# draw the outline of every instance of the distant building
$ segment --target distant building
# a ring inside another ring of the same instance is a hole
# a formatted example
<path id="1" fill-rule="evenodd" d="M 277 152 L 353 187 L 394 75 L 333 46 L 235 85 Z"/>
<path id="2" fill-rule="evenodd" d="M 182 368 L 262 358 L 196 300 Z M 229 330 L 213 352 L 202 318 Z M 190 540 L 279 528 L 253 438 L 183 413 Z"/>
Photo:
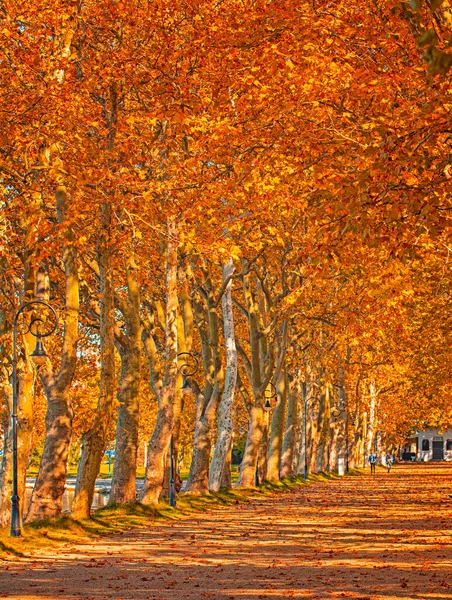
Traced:
<path id="1" fill-rule="evenodd" d="M 429 428 L 424 431 L 416 432 L 416 434 L 407 440 L 405 444 L 402 448 L 401 460 L 424 461 L 452 461 L 452 429 L 443 431 L 433 428 Z"/>

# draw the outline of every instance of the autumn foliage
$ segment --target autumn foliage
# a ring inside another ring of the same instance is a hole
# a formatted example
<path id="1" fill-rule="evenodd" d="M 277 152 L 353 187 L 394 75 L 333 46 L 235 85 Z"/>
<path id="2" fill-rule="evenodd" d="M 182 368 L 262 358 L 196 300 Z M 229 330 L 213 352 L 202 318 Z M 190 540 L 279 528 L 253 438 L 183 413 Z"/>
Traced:
<path id="1" fill-rule="evenodd" d="M 238 447 L 243 458 L 239 483 L 293 475 L 302 470 L 306 452 L 311 470 L 333 469 L 346 453 L 351 465 L 361 465 L 372 448 L 394 451 L 414 428 L 450 425 L 451 285 L 449 30 L 452 16 L 449 2 L 382 2 L 366 0 L 302 3 L 293 0 L 255 3 L 158 0 L 151 4 L 123 0 L 16 2 L 6 0 L 0 4 L 0 362 L 4 439 L 2 521 L 7 522 L 10 482 L 11 328 L 19 304 L 39 296 L 57 308 L 61 325 L 46 345 L 49 361 L 37 370 L 30 360 L 31 340 L 21 336 L 19 413 L 22 489 L 29 456 L 41 463 L 30 509 L 23 505 L 23 516 L 32 519 L 59 515 L 68 462 L 80 462 L 75 504 L 77 516 L 88 516 L 95 482 L 105 448 L 116 445 L 112 502 L 134 501 L 137 454 L 148 440 L 143 502 L 154 502 L 168 491 L 168 448 L 172 437 L 178 464 L 190 469 L 188 489 L 199 492 L 230 485 L 231 450 Z M 189 379 L 192 393 L 182 394 L 181 352 L 193 353 L 200 369 Z"/>

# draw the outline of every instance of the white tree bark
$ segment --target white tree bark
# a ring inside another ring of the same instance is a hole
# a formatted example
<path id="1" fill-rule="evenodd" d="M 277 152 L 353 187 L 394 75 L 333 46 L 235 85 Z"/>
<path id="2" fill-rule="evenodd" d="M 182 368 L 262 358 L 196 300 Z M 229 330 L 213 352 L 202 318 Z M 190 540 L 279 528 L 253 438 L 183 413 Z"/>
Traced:
<path id="1" fill-rule="evenodd" d="M 237 377 L 237 352 L 235 338 L 231 285 L 233 281 L 229 280 L 222 298 L 223 320 L 224 335 L 226 350 L 226 367 L 225 384 L 218 412 L 218 434 L 209 471 L 209 489 L 214 492 L 220 489 L 223 473 L 227 460 L 232 441 L 233 429 L 232 410 Z M 223 283 L 230 279 L 235 269 L 231 258 L 223 268 Z"/>

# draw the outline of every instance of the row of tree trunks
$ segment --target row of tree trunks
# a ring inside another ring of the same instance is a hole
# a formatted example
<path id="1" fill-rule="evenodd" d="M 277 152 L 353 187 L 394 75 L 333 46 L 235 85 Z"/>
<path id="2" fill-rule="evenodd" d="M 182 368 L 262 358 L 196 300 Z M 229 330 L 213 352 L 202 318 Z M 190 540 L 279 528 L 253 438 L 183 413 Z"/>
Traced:
<path id="1" fill-rule="evenodd" d="M 151 384 L 158 401 L 157 422 L 148 447 L 145 480 L 140 500 L 150 505 L 159 501 L 168 473 L 168 447 L 172 436 L 176 455 L 183 402 L 181 391 L 182 376 L 178 370 L 178 351 L 191 351 L 194 319 L 201 339 L 205 384 L 202 393 L 192 381 L 197 397 L 197 407 L 192 458 L 187 491 L 204 494 L 231 485 L 230 466 L 233 432 L 232 414 L 235 388 L 242 385 L 238 378 L 238 359 L 234 326 L 232 284 L 234 269 L 232 259 L 224 266 L 219 297 L 215 298 L 210 264 L 203 262 L 203 281 L 193 286 L 191 299 L 187 283 L 195 281 L 191 273 L 182 271 L 178 264 L 178 231 L 174 220 L 167 222 L 167 270 L 166 285 L 165 366 L 162 370 L 158 337 L 151 322 L 164 313 L 155 299 L 149 321 L 140 322 L 140 292 L 133 255 L 129 257 L 126 267 L 127 297 L 115 297 L 111 259 L 111 205 L 106 201 L 103 206 L 97 260 L 100 285 L 100 325 L 101 379 L 97 413 L 92 428 L 84 434 L 72 513 L 74 518 L 89 518 L 95 485 L 113 421 L 115 380 L 115 338 L 121 361 L 116 438 L 116 457 L 109 503 L 135 502 L 136 498 L 136 475 L 138 439 L 141 344 L 145 347 L 151 369 Z M 241 277 L 245 300 L 242 310 L 249 326 L 249 346 L 239 348 L 248 377 L 253 399 L 247 404 L 250 420 L 239 483 L 246 486 L 254 485 L 257 471 L 260 481 L 292 476 L 302 470 L 304 450 L 308 453 L 310 471 L 333 469 L 344 452 L 349 433 L 349 406 L 340 377 L 337 402 L 342 411 L 338 423 L 332 411 L 336 402 L 331 385 L 323 381 L 323 367 L 317 366 L 316 381 L 303 381 L 300 369 L 289 374 L 286 361 L 288 323 L 284 320 L 278 330 L 272 316 L 272 301 L 262 280 L 255 277 L 244 261 Z M 69 224 L 65 231 L 63 254 L 66 277 L 66 304 L 63 360 L 56 375 L 48 363 L 41 374 L 48 401 L 46 444 L 28 515 L 29 520 L 52 517 L 61 513 L 72 427 L 72 412 L 69 394 L 77 353 L 78 302 L 78 276 L 73 232 Z M 359 460 L 364 448 L 364 422 L 353 428 L 348 451 Z M 69 218 L 70 198 L 64 186 L 60 185 L 56 193 L 58 218 L 64 224 Z M 277 391 L 271 422 L 264 408 L 265 399 L 272 397 L 272 380 Z M 226 365 L 224 370 L 218 306 L 221 299 Z M 307 415 L 306 449 L 302 440 L 300 423 L 303 409 Z M 121 331 L 116 321 L 115 307 L 122 313 Z M 182 286 L 179 306 L 178 283 L 182 279 Z M 30 442 L 23 454 L 28 461 Z M 317 396 L 306 398 L 315 388 Z M 30 393 L 33 386 L 33 373 L 31 369 Z"/>

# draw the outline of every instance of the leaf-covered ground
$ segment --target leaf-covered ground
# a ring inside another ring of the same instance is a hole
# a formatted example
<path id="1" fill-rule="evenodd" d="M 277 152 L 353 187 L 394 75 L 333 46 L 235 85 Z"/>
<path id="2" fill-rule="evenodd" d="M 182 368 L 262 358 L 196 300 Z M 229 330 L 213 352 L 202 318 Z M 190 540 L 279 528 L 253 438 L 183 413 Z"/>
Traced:
<path id="1" fill-rule="evenodd" d="M 0 596 L 16 600 L 108 600 L 158 600 L 189 599 L 238 600 L 292 598 L 316 599 L 351 598 L 358 600 L 443 600 L 452 598 L 452 464 L 396 466 L 390 475 L 380 468 L 375 476 L 350 477 L 318 484 L 288 493 L 254 499 L 249 503 L 208 510 L 201 515 L 157 524 L 153 527 L 104 537 L 95 542 L 53 550 L 41 550 L 30 558 L 9 561 L 0 567 Z"/>

